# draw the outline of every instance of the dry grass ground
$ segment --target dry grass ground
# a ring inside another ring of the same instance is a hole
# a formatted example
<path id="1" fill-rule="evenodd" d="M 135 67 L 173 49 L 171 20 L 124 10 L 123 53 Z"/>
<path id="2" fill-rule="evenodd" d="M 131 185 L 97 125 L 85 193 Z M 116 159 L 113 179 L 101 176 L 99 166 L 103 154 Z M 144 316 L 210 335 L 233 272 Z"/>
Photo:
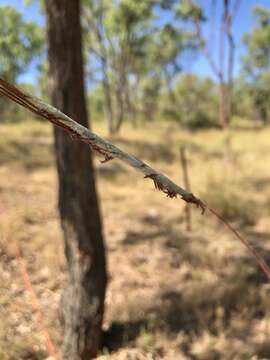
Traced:
<path id="1" fill-rule="evenodd" d="M 270 359 L 269 289 L 264 276 L 243 246 L 209 214 L 202 215 L 194 209 L 192 215 L 193 230 L 187 233 L 184 222 L 184 204 L 179 200 L 169 199 L 153 188 L 153 184 L 116 160 L 102 165 L 96 160 L 98 189 L 104 220 L 104 229 L 107 245 L 110 280 L 106 301 L 104 348 L 99 359 L 184 359 L 212 360 Z M 61 336 L 57 320 L 57 309 L 62 289 L 65 285 L 65 265 L 61 233 L 58 222 L 56 193 L 57 183 L 53 157 L 52 134 L 50 124 L 26 122 L 22 124 L 0 126 L 0 334 L 0 360 L 47 359 L 44 338 L 23 283 L 15 255 L 14 240 L 20 244 L 49 329 L 54 339 L 60 344 Z M 149 125 L 136 131 L 126 127 L 114 141 L 127 150 L 142 158 L 181 184 L 182 178 L 179 156 L 179 146 L 185 143 L 188 154 L 192 191 L 227 217 L 270 263 L 270 169 L 270 129 L 232 131 L 230 150 L 227 145 L 226 135 L 216 130 L 189 133 L 171 125 Z M 107 133 L 101 125 L 95 125 L 94 129 L 102 135 Z"/>

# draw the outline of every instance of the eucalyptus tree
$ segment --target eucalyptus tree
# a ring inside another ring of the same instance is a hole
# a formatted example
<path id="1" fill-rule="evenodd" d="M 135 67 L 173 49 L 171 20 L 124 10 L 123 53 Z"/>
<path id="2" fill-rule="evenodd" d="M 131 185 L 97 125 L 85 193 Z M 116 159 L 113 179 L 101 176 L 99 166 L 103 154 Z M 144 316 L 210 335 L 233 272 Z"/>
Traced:
<path id="1" fill-rule="evenodd" d="M 90 2 L 85 2 L 85 13 L 84 17 L 86 26 L 88 29 L 88 48 L 91 54 L 100 64 L 100 68 L 102 83 L 104 91 L 104 105 L 110 133 L 119 131 L 124 119 L 130 117 L 135 123 L 136 113 L 136 108 L 130 92 L 134 92 L 132 85 L 136 84 L 135 80 L 138 71 L 137 60 L 144 55 L 143 50 L 145 44 L 148 40 L 153 30 L 151 23 L 153 16 L 153 9 L 157 2 L 144 0 L 138 2 L 134 0 L 121 0 L 116 2 L 91 0 Z"/>
<path id="2" fill-rule="evenodd" d="M 168 21 L 163 21 L 164 9 L 168 14 L 173 14 L 175 1 L 171 0 L 159 0 L 153 1 L 143 0 L 139 2 L 135 0 L 121 0 L 113 2 L 106 0 L 99 1 L 91 0 L 90 3 L 85 2 L 85 23 L 88 30 L 88 48 L 93 57 L 99 62 L 104 95 L 104 107 L 110 133 L 119 131 L 124 119 L 129 118 L 135 125 L 138 111 L 152 116 L 157 107 L 159 94 L 164 81 L 170 101 L 169 109 L 172 113 L 177 114 L 177 106 L 174 96 L 174 79 L 181 70 L 181 60 L 183 53 L 187 48 L 191 48 L 192 36 L 190 32 L 176 27 Z M 151 93 L 151 102 L 145 97 Z M 150 103 L 154 107 L 151 111 L 149 107 Z M 152 103 L 155 98 L 155 104 Z"/>
<path id="3" fill-rule="evenodd" d="M 196 39 L 193 32 L 186 29 L 177 27 L 175 23 L 165 23 L 155 34 L 152 39 L 152 41 L 149 46 L 148 54 L 150 63 L 149 67 L 156 72 L 156 76 L 162 73 L 162 77 L 165 87 L 163 93 L 168 94 L 168 100 L 165 106 L 165 112 L 173 118 L 178 119 L 179 117 L 179 104 L 176 97 L 175 91 L 175 87 L 177 76 L 182 72 L 185 55 L 191 52 L 195 52 L 197 48 Z"/>
<path id="4" fill-rule="evenodd" d="M 16 82 L 19 76 L 25 72 L 35 57 L 41 53 L 44 41 L 41 30 L 38 25 L 32 22 L 24 20 L 22 14 L 12 6 L 0 6 L 0 55 L 0 76 L 12 83 Z M 3 115 L 7 105 L 1 102 L 1 115 Z"/>
<path id="5" fill-rule="evenodd" d="M 177 11 L 180 18 L 190 22 L 195 29 L 201 50 L 209 64 L 212 72 L 219 84 L 219 120 L 221 128 L 225 128 L 229 126 L 232 112 L 232 103 L 233 77 L 235 58 L 235 41 L 234 37 L 233 24 L 240 6 L 241 0 L 220 0 L 221 8 L 221 15 L 219 20 L 217 30 L 215 27 L 217 15 L 216 10 L 217 0 L 209 2 L 211 6 L 210 16 L 207 17 L 205 9 L 200 6 L 196 0 L 182 0 L 179 4 Z M 210 36 L 207 40 L 203 32 L 203 25 L 209 25 Z M 216 38 L 214 36 L 218 32 L 217 49 L 217 53 L 214 48 Z"/>
<path id="6" fill-rule="evenodd" d="M 244 42 L 247 48 L 247 54 L 243 60 L 243 68 L 247 81 L 247 87 L 249 88 L 251 97 L 253 101 L 254 109 L 256 113 L 256 117 L 265 122 L 269 120 L 270 112 L 269 98 L 270 96 L 270 10 L 260 6 L 256 6 L 253 11 L 256 19 L 256 25 L 251 31 L 244 36 Z"/>
<path id="7" fill-rule="evenodd" d="M 108 130 L 110 134 L 114 133 L 115 127 L 112 86 L 109 71 L 110 73 L 110 62 L 107 35 L 107 25 L 104 18 L 107 14 L 111 4 L 105 0 L 92 0 L 84 2 L 84 15 L 85 37 L 86 57 L 88 57 L 88 52 L 96 58 L 100 66 L 99 72 L 101 73 L 101 79 L 104 96 L 104 111 L 108 126 Z"/>
<path id="8" fill-rule="evenodd" d="M 217 86 L 211 79 L 197 76 L 197 75 L 185 73 L 178 77 L 175 87 L 175 96 L 180 110 L 179 115 L 179 121 L 185 126 L 191 128 L 203 128 L 218 125 L 215 112 L 217 105 Z"/>
<path id="9" fill-rule="evenodd" d="M 62 326 L 64 331 L 62 351 L 62 359 L 87 360 L 95 357 L 100 346 L 102 333 L 101 329 L 104 309 L 104 302 L 107 279 L 104 243 L 103 240 L 101 219 L 95 185 L 95 179 L 91 155 L 88 146 L 75 142 L 64 134 L 62 130 L 55 128 L 55 137 L 56 159 L 59 181 L 59 208 L 65 243 L 65 252 L 68 265 L 68 283 L 62 297 L 60 308 Z M 52 104 L 73 118 L 86 127 L 88 126 L 88 117 L 85 98 L 82 40 L 80 18 L 80 0 L 45 0 L 47 20 L 48 55 L 51 79 L 51 90 Z"/>
<path id="10" fill-rule="evenodd" d="M 0 6 L 0 21 L 1 25 L 0 30 L 0 51 L 1 55 L 0 60 L 0 76 L 13 83 L 17 80 L 18 76 L 25 72 L 35 56 L 41 53 L 44 39 L 43 40 L 42 31 L 38 25 L 32 22 L 24 20 L 22 14 L 12 6 Z"/>

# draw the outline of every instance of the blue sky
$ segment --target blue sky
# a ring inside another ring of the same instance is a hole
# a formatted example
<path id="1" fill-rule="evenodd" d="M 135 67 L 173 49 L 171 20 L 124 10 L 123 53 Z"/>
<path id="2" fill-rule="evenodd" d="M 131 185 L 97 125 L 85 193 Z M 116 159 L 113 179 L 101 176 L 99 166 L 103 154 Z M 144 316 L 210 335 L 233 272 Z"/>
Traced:
<path id="1" fill-rule="evenodd" d="M 245 49 L 242 43 L 242 38 L 244 33 L 249 32 L 254 25 L 254 19 L 252 15 L 252 8 L 256 5 L 261 5 L 270 9 L 270 0 L 241 0 L 240 7 L 234 23 L 234 31 L 236 42 L 236 59 L 234 75 L 238 76 L 240 69 L 240 58 L 244 55 Z M 33 1 L 32 6 L 25 6 L 24 0 L 0 0 L 0 5 L 13 5 L 20 11 L 23 13 L 25 19 L 35 21 L 41 25 L 45 23 L 44 19 L 40 14 L 38 1 Z M 184 65 L 187 69 L 201 75 L 209 76 L 213 79 L 213 75 L 208 63 L 204 56 L 200 55 L 199 57 Z M 33 65 L 20 79 L 22 81 L 35 82 L 36 72 Z M 210 8 L 211 0 L 197 0 L 201 4 L 207 13 Z M 218 5 L 216 14 L 217 22 L 221 14 L 221 0 L 217 0 Z M 208 44 L 214 53 L 215 47 L 215 43 L 213 44 Z M 204 32 L 207 38 L 207 29 L 209 32 L 209 28 L 204 28 Z"/>
<path id="2" fill-rule="evenodd" d="M 255 23 L 253 15 L 252 10 L 255 5 L 260 5 L 270 9 L 270 0 L 241 0 L 239 10 L 235 19 L 233 26 L 236 44 L 236 58 L 234 75 L 237 76 L 240 71 L 240 60 L 245 52 L 245 48 L 242 42 L 243 35 L 251 30 Z M 192 69 L 194 72 L 212 77 L 212 72 L 207 61 L 204 56 L 200 56 L 197 62 L 193 64 Z M 211 0 L 199 0 L 200 5 L 209 10 L 211 2 Z M 216 0 L 219 5 L 217 11 L 217 19 L 219 19 L 221 12 L 221 0 Z M 212 44 L 208 44 L 209 48 Z M 205 32 L 206 36 L 207 34 L 206 30 Z"/>

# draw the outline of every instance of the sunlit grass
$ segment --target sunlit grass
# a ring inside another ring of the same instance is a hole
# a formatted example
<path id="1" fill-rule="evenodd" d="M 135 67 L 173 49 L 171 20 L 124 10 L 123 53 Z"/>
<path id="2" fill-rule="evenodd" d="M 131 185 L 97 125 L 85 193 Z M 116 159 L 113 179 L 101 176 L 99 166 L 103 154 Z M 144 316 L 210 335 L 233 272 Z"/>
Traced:
<path id="1" fill-rule="evenodd" d="M 104 218 L 104 231 L 107 243 L 110 280 L 106 302 L 105 329 L 111 329 L 111 346 L 116 352 L 103 357 L 116 359 L 127 353 L 156 354 L 169 359 L 230 359 L 270 358 L 267 308 L 265 301 L 265 278 L 243 246 L 210 215 L 201 216 L 195 207 L 192 212 L 193 232 L 187 233 L 184 224 L 184 203 L 178 199 L 169 199 L 153 188 L 153 184 L 117 160 L 102 165 L 97 157 L 95 161 L 97 173 L 97 186 Z M 41 358 L 45 347 L 41 329 L 32 312 L 16 262 L 13 245 L 14 240 L 19 243 L 26 259 L 32 280 L 51 331 L 57 342 L 61 342 L 56 310 L 65 281 L 62 236 L 57 215 L 57 179 L 54 165 L 52 127 L 46 122 L 27 122 L 14 125 L 4 124 L 0 126 L 0 262 L 1 302 L 0 358 L 11 359 L 32 353 L 35 359 Z M 126 123 L 120 134 L 111 140 L 183 185 L 179 152 L 180 146 L 185 145 L 187 153 L 191 190 L 233 223 L 247 239 L 257 247 L 268 262 L 269 252 L 270 177 L 269 173 L 270 151 L 270 129 L 246 130 L 232 130 L 229 135 L 217 130 L 190 132 L 171 124 L 148 123 L 135 130 Z M 93 130 L 107 138 L 106 126 L 101 123 L 93 123 Z M 15 345 L 12 349 L 11 336 Z"/>

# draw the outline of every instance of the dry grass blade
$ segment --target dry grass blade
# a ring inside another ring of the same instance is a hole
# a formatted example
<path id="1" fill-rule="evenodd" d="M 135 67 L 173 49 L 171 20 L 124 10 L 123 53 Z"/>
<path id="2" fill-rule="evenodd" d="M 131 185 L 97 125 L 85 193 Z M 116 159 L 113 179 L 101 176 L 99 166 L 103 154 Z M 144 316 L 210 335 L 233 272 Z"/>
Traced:
<path id="1" fill-rule="evenodd" d="M 238 231 L 231 226 L 226 220 L 213 209 L 208 207 L 208 210 L 216 217 L 233 233 L 243 244 L 248 250 L 255 258 L 258 264 L 266 275 L 270 283 L 270 269 L 264 260 L 252 245 L 238 233 Z"/>
<path id="2" fill-rule="evenodd" d="M 48 352 L 54 359 L 58 359 L 58 351 L 55 344 L 51 337 L 48 329 L 46 325 L 42 311 L 36 294 L 33 288 L 30 278 L 23 256 L 19 247 L 16 243 L 14 243 L 16 251 L 16 256 L 18 263 L 20 272 L 21 272 L 23 279 L 25 287 L 29 293 L 30 295 L 31 303 L 32 307 L 36 312 L 38 318 L 38 322 L 41 324 L 43 333 L 46 340 L 46 345 Z"/>
<path id="3" fill-rule="evenodd" d="M 155 188 L 165 193 L 168 197 L 173 198 L 179 196 L 188 203 L 195 204 L 204 213 L 207 208 L 220 220 L 224 223 L 227 228 L 244 244 L 266 275 L 270 282 L 270 269 L 263 259 L 251 245 L 224 219 L 214 210 L 210 208 L 201 200 L 188 191 L 180 187 L 167 177 L 154 169 L 139 159 L 122 150 L 110 142 L 100 137 L 86 128 L 79 124 L 56 108 L 43 102 L 43 101 L 30 95 L 0 78 L 0 93 L 13 101 L 26 108 L 32 112 L 46 119 L 55 125 L 64 129 L 73 137 L 88 144 L 92 149 L 104 157 L 104 162 L 117 158 L 144 174 L 144 178 L 149 178 L 153 181 Z"/>
<path id="4" fill-rule="evenodd" d="M 205 207 L 201 200 L 197 198 L 191 193 L 185 190 L 173 182 L 167 177 L 157 171 L 139 159 L 123 151 L 108 141 L 100 137 L 83 126 L 79 124 L 57 109 L 30 95 L 0 78 L 0 94 L 5 96 L 34 113 L 50 121 L 55 125 L 64 129 L 74 138 L 86 143 L 95 151 L 104 157 L 103 163 L 116 158 L 117 158 L 144 174 L 145 177 L 152 179 L 156 188 L 164 193 L 169 197 L 175 197 L 180 196 L 184 201 L 195 204 L 203 210 Z"/>

